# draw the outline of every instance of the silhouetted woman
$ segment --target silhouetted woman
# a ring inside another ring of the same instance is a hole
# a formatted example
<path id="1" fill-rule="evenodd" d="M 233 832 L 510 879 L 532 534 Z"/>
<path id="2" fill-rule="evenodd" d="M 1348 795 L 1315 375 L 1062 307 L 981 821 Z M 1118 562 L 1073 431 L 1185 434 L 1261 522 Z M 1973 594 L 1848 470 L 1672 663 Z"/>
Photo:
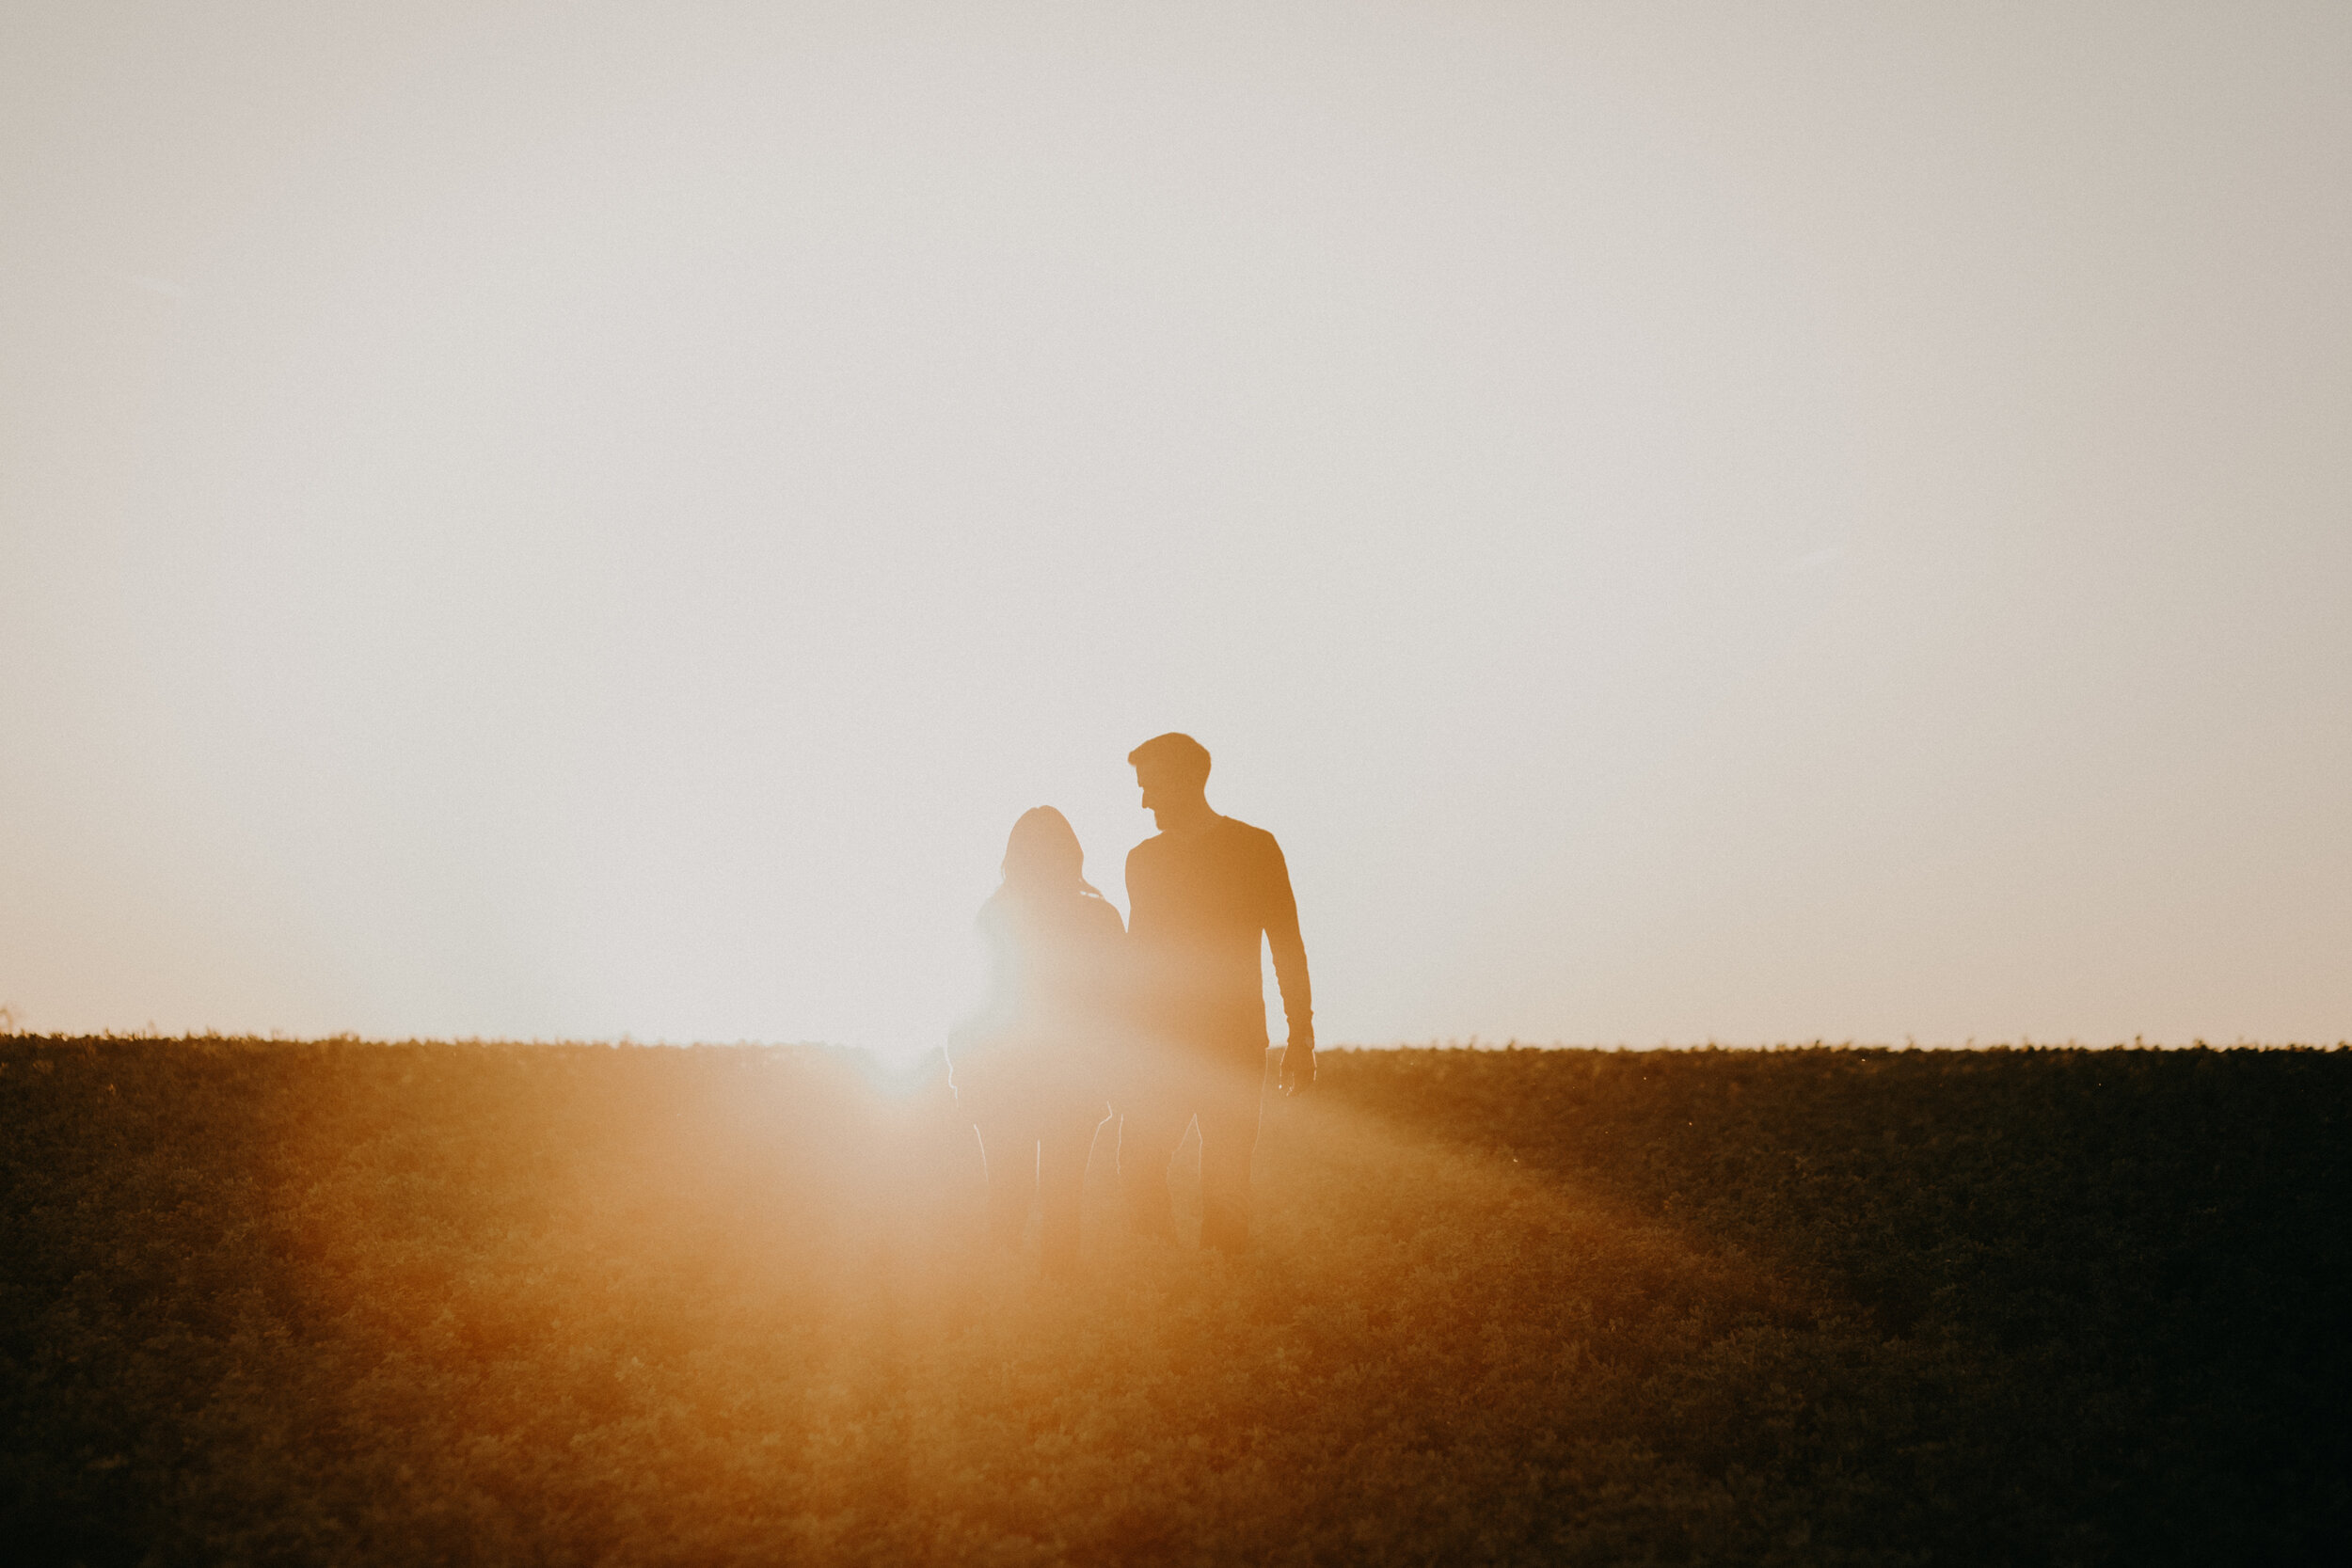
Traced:
<path id="1" fill-rule="evenodd" d="M 1002 885 L 982 907 L 977 922 L 991 959 L 991 991 L 983 1011 L 950 1037 L 952 1080 L 960 1105 L 978 1130 L 987 1164 L 989 1232 L 1000 1245 L 1017 1249 L 1033 1200 L 1041 1207 L 1043 1264 L 1048 1274 L 1067 1275 L 1077 1263 L 1083 1179 L 1095 1132 L 1107 1114 L 1107 1070 L 1112 1063 L 1124 927 L 1117 911 L 1083 879 L 1083 849 L 1064 816 L 1053 807 L 1037 807 L 1021 816 L 1011 832 L 1002 867 Z"/>

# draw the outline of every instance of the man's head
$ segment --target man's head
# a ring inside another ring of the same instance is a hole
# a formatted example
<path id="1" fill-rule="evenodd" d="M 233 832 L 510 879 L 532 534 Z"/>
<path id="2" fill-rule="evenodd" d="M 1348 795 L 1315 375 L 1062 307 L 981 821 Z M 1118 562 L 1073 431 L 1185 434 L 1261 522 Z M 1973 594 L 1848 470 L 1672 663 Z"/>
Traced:
<path id="1" fill-rule="evenodd" d="M 1127 759 L 1136 770 L 1144 807 L 1152 812 L 1163 832 L 1208 814 L 1204 789 L 1211 768 L 1210 752 L 1189 736 L 1171 732 L 1152 738 L 1131 752 Z"/>

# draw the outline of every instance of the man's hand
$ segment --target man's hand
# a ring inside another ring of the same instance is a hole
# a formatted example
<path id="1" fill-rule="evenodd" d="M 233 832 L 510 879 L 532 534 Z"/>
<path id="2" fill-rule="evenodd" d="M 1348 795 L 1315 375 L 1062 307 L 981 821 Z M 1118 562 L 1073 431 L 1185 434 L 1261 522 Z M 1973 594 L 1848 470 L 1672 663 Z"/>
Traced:
<path id="1" fill-rule="evenodd" d="M 1286 1095 L 1299 1095 L 1311 1091 L 1315 1081 L 1314 1047 L 1311 1036 L 1303 1037 L 1295 1033 L 1286 1045 L 1279 1074 L 1279 1085 Z"/>

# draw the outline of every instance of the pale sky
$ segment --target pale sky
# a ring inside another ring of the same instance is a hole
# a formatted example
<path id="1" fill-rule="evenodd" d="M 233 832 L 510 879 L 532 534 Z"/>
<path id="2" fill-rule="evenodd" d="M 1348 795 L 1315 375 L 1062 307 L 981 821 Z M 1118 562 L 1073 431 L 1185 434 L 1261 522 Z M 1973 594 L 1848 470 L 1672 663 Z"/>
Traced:
<path id="1" fill-rule="evenodd" d="M 1168 728 L 1210 746 L 1213 802 L 1280 837 L 1296 882 L 1325 1041 L 2338 1040 L 2352 1020 L 2352 6 L 2312 5 L 1110 5 L 8 4 L 0 40 L 0 1000 L 29 1028 L 933 1044 L 971 996 L 969 925 L 1022 809 L 1060 805 L 1116 903 L 1124 852 L 1149 831 L 1123 754 Z"/>

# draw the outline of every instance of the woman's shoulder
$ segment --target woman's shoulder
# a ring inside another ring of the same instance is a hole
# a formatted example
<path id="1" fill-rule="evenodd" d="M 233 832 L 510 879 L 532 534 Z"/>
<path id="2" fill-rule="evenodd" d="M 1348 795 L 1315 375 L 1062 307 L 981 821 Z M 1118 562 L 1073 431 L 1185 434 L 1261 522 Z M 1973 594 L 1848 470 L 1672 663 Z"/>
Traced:
<path id="1" fill-rule="evenodd" d="M 1073 891 L 1068 895 L 1031 900 L 1011 896 L 1001 889 L 983 903 L 975 921 L 982 931 L 1018 929 L 1036 932 L 1073 928 L 1123 934 L 1125 927 L 1117 908 L 1094 890 Z"/>

